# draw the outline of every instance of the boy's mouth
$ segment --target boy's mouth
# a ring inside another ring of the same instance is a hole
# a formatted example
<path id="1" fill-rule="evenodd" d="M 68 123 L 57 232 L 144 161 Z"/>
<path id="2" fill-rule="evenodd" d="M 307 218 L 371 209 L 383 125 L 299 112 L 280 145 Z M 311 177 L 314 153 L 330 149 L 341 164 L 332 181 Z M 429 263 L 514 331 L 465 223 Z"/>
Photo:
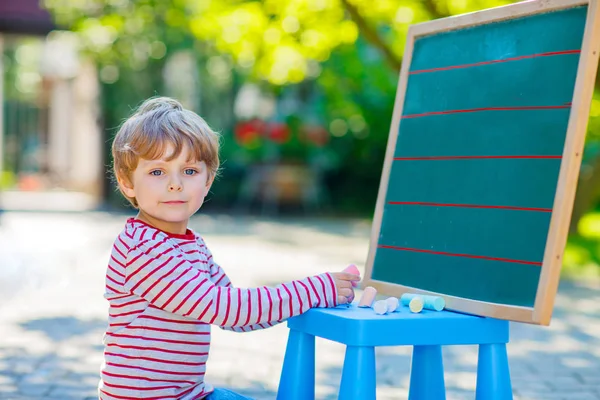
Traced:
<path id="1" fill-rule="evenodd" d="M 183 201 L 167 201 L 162 203 L 166 204 L 175 205 L 180 204 L 184 204 L 187 202 Z"/>

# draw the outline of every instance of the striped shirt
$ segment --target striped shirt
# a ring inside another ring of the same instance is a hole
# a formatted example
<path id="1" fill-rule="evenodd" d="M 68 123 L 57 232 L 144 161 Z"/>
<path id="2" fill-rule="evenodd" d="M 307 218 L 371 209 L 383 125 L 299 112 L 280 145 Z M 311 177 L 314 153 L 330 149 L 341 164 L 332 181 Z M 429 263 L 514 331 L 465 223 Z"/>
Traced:
<path id="1" fill-rule="evenodd" d="M 114 243 L 107 269 L 105 298 L 109 301 L 109 325 L 104 337 L 104 359 L 99 387 L 99 399 L 202 399 L 214 389 L 204 381 L 210 344 L 210 326 L 214 324 L 224 329 L 241 332 L 270 327 L 290 317 L 301 314 L 312 307 L 332 307 L 336 305 L 337 295 L 333 279 L 328 273 L 271 287 L 263 287 L 248 289 L 234 288 L 222 268 L 213 261 L 212 255 L 201 237 L 189 229 L 185 235 L 169 234 L 135 219 L 129 219 Z"/>

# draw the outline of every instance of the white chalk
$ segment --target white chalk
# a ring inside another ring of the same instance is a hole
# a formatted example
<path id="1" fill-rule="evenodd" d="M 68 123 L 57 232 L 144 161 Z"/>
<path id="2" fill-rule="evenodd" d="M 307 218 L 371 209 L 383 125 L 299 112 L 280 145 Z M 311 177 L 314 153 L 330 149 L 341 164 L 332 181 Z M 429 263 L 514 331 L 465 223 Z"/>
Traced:
<path id="1" fill-rule="evenodd" d="M 358 307 L 371 307 L 376 296 L 377 292 L 377 290 L 373 287 L 369 286 L 364 289 L 364 290 L 363 294 L 359 302 Z"/>
<path id="2" fill-rule="evenodd" d="M 394 297 L 390 297 L 386 299 L 387 308 L 387 312 L 389 313 L 394 312 L 399 308 L 399 302 L 398 298 Z"/>
<path id="3" fill-rule="evenodd" d="M 373 305 L 373 308 L 376 314 L 381 315 L 383 315 L 387 313 L 388 307 L 387 302 L 384 300 L 378 300 L 380 301 L 376 301 Z"/>

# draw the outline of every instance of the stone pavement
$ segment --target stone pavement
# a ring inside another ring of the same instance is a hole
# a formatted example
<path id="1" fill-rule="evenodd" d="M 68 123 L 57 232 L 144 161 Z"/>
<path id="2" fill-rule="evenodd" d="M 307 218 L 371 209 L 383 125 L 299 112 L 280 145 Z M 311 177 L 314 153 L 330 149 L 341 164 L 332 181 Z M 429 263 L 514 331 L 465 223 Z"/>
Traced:
<path id="1" fill-rule="evenodd" d="M 102 352 L 101 340 L 106 323 L 107 304 L 102 296 L 106 263 L 112 242 L 122 227 L 126 216 L 103 213 L 23 213 L 9 212 L 0 216 L 0 399 L 72 400 L 95 399 Z M 216 259 L 226 270 L 236 286 L 253 286 L 277 283 L 315 273 L 340 270 L 350 263 L 363 264 L 367 254 L 370 225 L 368 221 L 348 220 L 268 220 L 246 217 L 201 215 L 194 218 L 192 227 L 202 232 Z M 600 400 L 600 286 L 592 283 L 577 283 L 562 281 L 551 328 L 512 323 L 512 340 L 508 347 L 515 399 L 537 399 Z M 287 328 L 282 324 L 269 330 L 240 334 L 213 329 L 213 344 L 207 378 L 216 385 L 225 386 L 258 399 L 274 399 L 285 349 Z M 410 347 L 377 349 L 378 377 L 377 399 L 407 399 L 410 364 Z M 475 346 L 457 346 L 444 348 L 448 400 L 474 398 L 476 351 Z M 334 399 L 339 383 L 344 350 L 342 345 L 317 339 L 317 399 Z"/>

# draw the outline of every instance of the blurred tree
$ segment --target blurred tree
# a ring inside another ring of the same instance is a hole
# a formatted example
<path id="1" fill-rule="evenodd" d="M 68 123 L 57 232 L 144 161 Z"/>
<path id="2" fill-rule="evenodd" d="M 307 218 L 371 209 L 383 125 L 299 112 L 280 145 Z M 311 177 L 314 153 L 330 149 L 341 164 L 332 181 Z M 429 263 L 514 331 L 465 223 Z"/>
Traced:
<path id="1" fill-rule="evenodd" d="M 126 0 L 78 0 L 45 0 L 44 4 L 51 12 L 58 26 L 70 29 L 78 33 L 81 53 L 97 61 L 102 88 L 101 108 L 104 126 L 107 127 L 104 154 L 104 165 L 110 165 L 110 140 L 115 133 L 118 126 L 137 104 L 147 97 L 163 93 L 163 71 L 168 55 L 183 48 L 191 48 L 195 41 L 186 23 L 185 12 L 185 2 L 179 1 L 148 0 L 135 2 Z M 110 176 L 106 175 L 105 197 L 119 203 L 121 198 L 110 183 Z"/>
<path id="2" fill-rule="evenodd" d="M 583 160 L 580 172 L 577 190 L 569 231 L 570 233 L 575 234 L 579 232 L 579 224 L 582 218 L 585 214 L 599 205 L 598 202 L 600 198 L 600 71 L 596 78 L 596 89 L 590 111 L 590 117 Z"/>
<path id="3" fill-rule="evenodd" d="M 141 70 L 153 59 L 162 59 L 170 48 L 189 44 L 190 35 L 213 44 L 218 52 L 231 55 L 237 66 L 252 76 L 276 85 L 296 83 L 319 75 L 319 64 L 327 60 L 339 46 L 355 44 L 360 33 L 372 46 L 380 51 L 392 70 L 399 70 L 407 29 L 410 24 L 511 3 L 511 0 L 379 0 L 375 2 L 367 0 L 183 0 L 44 0 L 44 4 L 53 14 L 58 24 L 69 27 L 80 33 L 85 49 L 106 65 L 128 62 L 131 68 Z"/>
<path id="4" fill-rule="evenodd" d="M 328 59 L 333 51 L 341 46 L 356 43 L 359 34 L 381 53 L 389 66 L 396 71 L 400 69 L 402 53 L 409 24 L 511 3 L 511 0 L 380 0 L 376 1 L 362 0 L 270 0 L 259 1 L 216 0 L 197 2 L 190 24 L 192 32 L 199 38 L 212 42 L 220 52 L 231 54 L 238 64 L 256 77 L 278 85 L 301 82 L 305 79 L 317 76 L 320 69 L 318 65 Z"/>

